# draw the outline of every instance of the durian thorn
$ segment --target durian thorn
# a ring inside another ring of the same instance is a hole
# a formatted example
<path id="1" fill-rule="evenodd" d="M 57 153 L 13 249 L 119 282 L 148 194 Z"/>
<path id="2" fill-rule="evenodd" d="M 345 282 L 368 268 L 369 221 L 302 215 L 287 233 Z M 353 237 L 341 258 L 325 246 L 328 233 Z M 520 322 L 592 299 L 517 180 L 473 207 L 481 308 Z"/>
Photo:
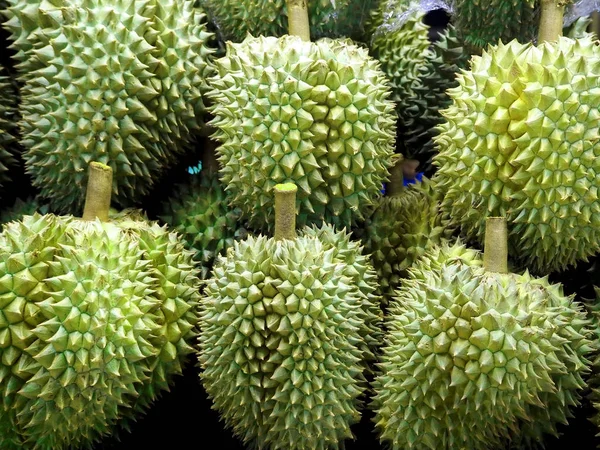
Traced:
<path id="1" fill-rule="evenodd" d="M 487 217 L 486 222 L 484 249 L 484 269 L 489 272 L 508 273 L 507 221 L 505 217 Z"/>
<path id="2" fill-rule="evenodd" d="M 538 37 L 538 46 L 544 42 L 555 42 L 562 35 L 564 11 L 564 2 L 561 0 L 541 0 L 540 5 L 540 19 Z"/>
<path id="3" fill-rule="evenodd" d="M 393 155 L 396 160 L 394 165 L 390 170 L 390 179 L 386 187 L 386 195 L 391 197 L 394 196 L 398 196 L 402 192 L 404 188 L 403 184 L 404 180 L 404 157 L 400 154 Z"/>
<path id="4" fill-rule="evenodd" d="M 286 183 L 282 184 L 277 184 L 274 189 L 275 195 L 275 240 L 291 239 L 292 240 L 296 238 L 296 194 L 298 189 L 296 185 L 292 183 Z"/>
<path id="5" fill-rule="evenodd" d="M 202 169 L 207 171 L 211 173 L 217 173 L 219 169 L 219 164 L 216 155 L 216 149 L 217 143 L 210 138 L 206 138 L 204 142 L 204 147 L 202 155 Z"/>
<path id="6" fill-rule="evenodd" d="M 103 221 L 107 221 L 109 212 L 112 192 L 113 171 L 111 167 L 98 162 L 91 162 L 89 166 L 88 175 L 88 179 L 85 204 L 82 220 L 94 220 L 97 218 Z"/>
<path id="7" fill-rule="evenodd" d="M 301 37 L 300 38 L 305 41 L 310 41 L 310 32 L 308 12 L 307 0 L 286 0 L 287 5 L 288 25 L 288 31 L 289 35 Z"/>

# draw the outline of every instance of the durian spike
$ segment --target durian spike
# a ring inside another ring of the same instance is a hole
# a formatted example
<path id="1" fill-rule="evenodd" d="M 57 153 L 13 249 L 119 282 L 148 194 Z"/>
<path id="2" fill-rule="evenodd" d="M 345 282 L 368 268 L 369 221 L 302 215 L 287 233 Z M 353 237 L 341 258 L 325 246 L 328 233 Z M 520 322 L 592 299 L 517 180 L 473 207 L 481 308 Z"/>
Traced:
<path id="1" fill-rule="evenodd" d="M 274 187 L 275 197 L 275 231 L 274 236 L 276 240 L 291 239 L 295 239 L 296 235 L 296 194 L 298 189 L 296 185 L 292 183 L 279 184 Z"/>
<path id="2" fill-rule="evenodd" d="M 219 164 L 216 155 L 216 148 L 217 144 L 212 140 L 207 137 L 204 143 L 204 148 L 202 156 L 202 169 L 208 172 L 213 173 L 217 173 L 219 169 Z"/>
<path id="3" fill-rule="evenodd" d="M 303 41 L 310 41 L 310 32 L 308 12 L 307 0 L 286 0 L 287 4 L 288 22 L 288 34 L 300 37 Z"/>
<path id="4" fill-rule="evenodd" d="M 398 155 L 394 155 L 396 159 L 395 163 L 390 170 L 390 179 L 386 187 L 386 194 L 391 197 L 397 196 L 402 192 L 404 188 L 403 184 L 404 180 L 403 171 L 403 165 L 404 159 L 401 154 L 396 154 Z"/>
<path id="5" fill-rule="evenodd" d="M 486 271 L 501 273 L 508 273 L 508 259 L 507 236 L 507 221 L 505 217 L 487 217 L 486 222 L 483 265 Z"/>
<path id="6" fill-rule="evenodd" d="M 85 204 L 82 220 L 94 220 L 97 218 L 103 221 L 107 221 L 109 213 L 112 189 L 113 171 L 111 167 L 98 162 L 90 162 L 88 173 L 89 171 Z"/>
<path id="7" fill-rule="evenodd" d="M 565 0 L 541 0 L 540 9 L 540 21 L 538 35 L 538 45 L 544 42 L 555 42 L 562 35 L 564 10 Z"/>

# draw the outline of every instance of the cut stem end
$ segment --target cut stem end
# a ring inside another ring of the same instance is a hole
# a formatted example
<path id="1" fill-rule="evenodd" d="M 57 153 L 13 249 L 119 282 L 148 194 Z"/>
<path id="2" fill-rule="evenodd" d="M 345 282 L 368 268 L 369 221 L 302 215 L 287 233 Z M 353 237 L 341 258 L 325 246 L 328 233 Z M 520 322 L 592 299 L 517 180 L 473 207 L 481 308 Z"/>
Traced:
<path id="1" fill-rule="evenodd" d="M 484 269 L 489 272 L 508 273 L 508 255 L 507 232 L 507 222 L 505 217 L 487 217 L 486 224 L 484 248 Z"/>
<path id="2" fill-rule="evenodd" d="M 89 166 L 88 175 L 88 180 L 84 210 L 82 220 L 94 220 L 97 218 L 102 221 L 108 221 L 112 190 L 113 172 L 112 168 L 104 164 L 97 162 L 91 162 Z"/>
<path id="3" fill-rule="evenodd" d="M 274 189 L 275 193 L 275 234 L 274 236 L 276 240 L 291 239 L 296 239 L 296 194 L 298 189 L 296 185 L 292 183 L 277 184 Z"/>

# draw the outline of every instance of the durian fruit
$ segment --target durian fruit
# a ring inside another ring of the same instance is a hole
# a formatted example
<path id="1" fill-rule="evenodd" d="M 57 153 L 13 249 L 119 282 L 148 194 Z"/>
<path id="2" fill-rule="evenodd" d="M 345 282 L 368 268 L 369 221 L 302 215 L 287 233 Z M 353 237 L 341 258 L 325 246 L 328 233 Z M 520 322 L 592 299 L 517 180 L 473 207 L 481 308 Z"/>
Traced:
<path id="1" fill-rule="evenodd" d="M 26 215 L 33 215 L 34 213 L 45 214 L 49 212 L 48 206 L 40 202 L 38 198 L 30 197 L 24 200 L 20 198 L 16 199 L 12 207 L 9 208 L 0 212 L 0 228 L 1 230 L 3 225 L 9 222 L 19 220 Z"/>
<path id="2" fill-rule="evenodd" d="M 17 152 L 16 148 L 17 144 L 17 97 L 9 78 L 0 74 L 0 189 L 10 180 L 10 171 L 16 165 L 16 161 L 15 157 Z"/>
<path id="3" fill-rule="evenodd" d="M 468 68 L 468 63 L 471 55 L 456 34 L 456 30 L 453 25 L 449 24 L 436 41 L 431 44 L 430 51 L 426 53 L 424 64 L 418 65 L 418 75 L 420 82 L 413 87 L 414 97 L 410 101 L 411 107 L 403 110 L 403 120 L 406 125 L 400 129 L 402 144 L 402 150 L 406 157 L 419 160 L 421 171 L 429 176 L 433 174 L 432 158 L 437 153 L 433 139 L 436 134 L 436 126 L 444 121 L 439 111 L 450 106 L 451 100 L 447 93 L 448 89 L 452 88 L 458 85 L 456 77 L 460 70 Z"/>
<path id="4" fill-rule="evenodd" d="M 288 8 L 286 0 L 200 0 L 200 4 L 207 12 L 214 22 L 222 40 L 226 41 L 241 42 L 250 34 L 256 37 L 261 36 L 273 36 L 280 37 L 288 32 Z M 363 36 L 364 30 L 363 26 L 371 9 L 375 7 L 377 0 L 307 0 L 310 22 L 311 36 L 315 39 L 326 37 L 349 37 L 360 40 Z"/>
<path id="5" fill-rule="evenodd" d="M 162 211 L 160 218 L 185 238 L 188 248 L 195 253 L 194 259 L 198 263 L 201 270 L 201 280 L 209 277 L 215 258 L 219 255 L 224 255 L 226 250 L 232 246 L 234 241 L 245 238 L 248 232 L 240 221 L 241 212 L 239 208 L 233 208 L 229 206 L 229 196 L 218 179 L 218 167 L 213 155 L 209 160 L 215 164 L 208 164 L 205 159 L 201 172 L 197 175 L 190 175 L 185 182 L 176 186 L 168 201 L 163 204 Z M 204 152 L 214 152 L 209 147 Z"/>
<path id="6" fill-rule="evenodd" d="M 92 162 L 84 218 L 35 214 L 7 224 L 0 236 L 0 374 L 2 404 L 0 411 L 0 431 L 10 429 L 12 434 L 0 437 L 0 447 L 4 449 L 55 450 L 86 447 L 112 431 L 118 422 L 144 409 L 168 384 L 170 378 L 181 371 L 181 359 L 192 351 L 190 344 L 196 333 L 200 281 L 192 264 L 192 254 L 185 249 L 179 236 L 156 224 L 137 220 L 134 215 L 124 214 L 117 220 L 107 221 L 112 181 L 110 167 Z"/>
<path id="7" fill-rule="evenodd" d="M 557 42 L 535 45 L 513 42 L 492 47 L 480 57 L 472 57 L 471 70 L 462 72 L 458 77 L 459 86 L 448 91 L 453 104 L 441 113 L 446 121 L 438 127 L 439 134 L 435 139 L 440 153 L 434 159 L 434 164 L 440 168 L 433 179 L 444 196 L 442 207 L 461 228 L 463 234 L 470 239 L 482 241 L 485 217 L 507 215 L 510 223 L 509 238 L 511 253 L 520 263 L 539 274 L 563 269 L 579 260 L 585 260 L 600 249 L 600 203 L 598 196 L 597 179 L 600 173 L 600 110 L 600 80 L 597 74 L 600 69 L 600 50 L 590 37 L 577 40 L 561 37 Z"/>
<path id="8" fill-rule="evenodd" d="M 487 237 L 483 268 L 480 255 L 460 243 L 435 247 L 409 270 L 410 276 L 396 292 L 397 296 L 391 304 L 386 324 L 389 332 L 383 346 L 379 374 L 374 383 L 375 395 L 372 406 L 376 413 L 375 421 L 382 440 L 393 449 L 474 449 L 504 448 L 511 444 L 526 448 L 540 443 L 545 433 L 556 434 L 556 425 L 571 417 L 570 408 L 578 404 L 580 396 L 578 391 L 586 385 L 581 377 L 589 372 L 589 356 L 592 349 L 590 324 L 581 306 L 563 294 L 561 285 L 551 285 L 546 278 L 534 278 L 526 272 L 521 275 L 507 273 L 506 224 L 497 219 L 490 219 L 504 225 L 503 239 L 498 242 L 493 234 Z"/>
<path id="9" fill-rule="evenodd" d="M 160 3 L 146 0 L 108 2 L 104 0 L 74 0 L 62 8 L 55 8 L 61 16 L 39 32 L 45 38 L 36 42 L 28 61 L 36 60 L 35 70 L 29 72 L 23 90 L 21 110 L 23 117 L 21 125 L 27 170 L 33 177 L 33 183 L 50 202 L 54 211 L 77 212 L 83 204 L 79 193 L 85 186 L 87 173 L 84 169 L 92 159 L 112 166 L 115 172 L 113 194 L 119 206 L 131 206 L 148 192 L 154 181 L 201 128 L 204 105 L 201 96 L 203 77 L 210 69 L 204 59 L 211 53 L 204 44 L 207 37 L 204 15 L 192 7 L 193 1 Z M 49 6 L 46 10 L 32 8 L 39 15 L 54 17 L 54 10 Z M 19 19 L 25 21 L 26 14 Z"/>
<path id="10" fill-rule="evenodd" d="M 367 213 L 367 219 L 357 232 L 365 246 L 365 252 L 371 255 L 371 261 L 377 272 L 379 280 L 378 292 L 382 294 L 386 304 L 408 274 L 407 270 L 425 253 L 432 247 L 441 244 L 451 236 L 453 230 L 448 226 L 449 219 L 440 212 L 441 193 L 434 188 L 429 180 L 403 187 L 402 172 L 402 161 L 398 161 L 393 169 L 392 179 L 386 186 L 387 195 L 379 200 Z"/>
<path id="11" fill-rule="evenodd" d="M 279 39 L 272 37 L 248 38 L 240 44 L 228 43 L 226 56 L 216 61 L 218 75 L 208 80 L 212 88 L 208 95 L 213 102 L 212 111 L 215 117 L 211 123 L 217 130 L 212 136 L 222 144 L 218 149 L 221 180 L 232 193 L 232 205 L 240 207 L 253 229 L 271 229 L 273 225 L 273 187 L 279 183 L 294 182 L 298 187 L 298 225 L 327 222 L 340 227 L 348 227 L 361 217 L 363 208 L 379 196 L 382 184 L 387 179 L 394 149 L 395 131 L 394 107 L 384 74 L 366 51 L 344 40 L 323 39 L 315 43 L 307 42 L 296 36 L 285 36 Z"/>
<path id="12" fill-rule="evenodd" d="M 379 7 L 372 11 L 369 25 L 373 34 L 370 46 L 370 53 L 380 61 L 382 69 L 390 81 L 393 91 L 392 98 L 396 104 L 397 110 L 402 121 L 405 110 L 412 108 L 411 101 L 415 95 L 415 87 L 420 84 L 419 68 L 424 64 L 429 51 L 430 42 L 428 38 L 429 28 L 423 21 L 425 12 L 418 8 L 413 0 L 380 1 Z"/>
<path id="13" fill-rule="evenodd" d="M 361 394 L 366 390 L 364 359 L 372 359 L 368 349 L 372 336 L 365 335 L 377 318 L 369 316 L 374 309 L 372 272 L 365 257 L 360 255 L 358 245 L 349 242 L 345 232 L 334 232 L 330 224 L 318 229 L 307 229 L 295 238 L 295 198 L 297 187 L 291 184 L 277 185 L 275 237 L 253 236 L 235 243 L 225 256 L 219 257 L 201 303 L 199 354 L 202 383 L 224 421 L 242 441 L 263 449 L 310 449 L 343 448 L 343 440 L 352 437 L 350 426 L 360 419 Z"/>
<path id="14" fill-rule="evenodd" d="M 459 37 L 470 49 L 471 53 L 479 53 L 489 45 L 495 45 L 499 41 L 508 42 L 514 39 L 524 43 L 533 41 L 537 33 L 539 18 L 535 0 L 489 0 L 485 2 L 478 0 L 454 0 L 452 4 L 453 10 L 453 16 L 452 21 L 458 32 Z"/>

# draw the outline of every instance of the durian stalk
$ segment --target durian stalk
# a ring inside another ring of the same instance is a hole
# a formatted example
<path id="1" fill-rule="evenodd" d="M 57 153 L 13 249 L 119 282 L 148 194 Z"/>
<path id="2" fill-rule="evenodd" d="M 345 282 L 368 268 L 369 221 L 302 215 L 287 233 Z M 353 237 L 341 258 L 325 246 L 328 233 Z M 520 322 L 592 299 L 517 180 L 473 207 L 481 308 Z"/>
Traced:
<path id="1" fill-rule="evenodd" d="M 484 247 L 484 256 L 483 261 L 485 270 L 491 272 L 504 273 L 508 273 L 508 259 L 507 236 L 507 222 L 505 217 L 488 217 L 486 220 L 486 225 Z"/>
<path id="2" fill-rule="evenodd" d="M 556 42 L 562 34 L 563 27 L 564 5 L 561 0 L 541 0 L 540 9 L 540 20 L 538 36 L 538 45 L 544 42 Z"/>
<path id="3" fill-rule="evenodd" d="M 298 189 L 296 185 L 292 183 L 277 184 L 274 189 L 275 195 L 275 231 L 274 236 L 276 240 L 291 239 L 295 239 L 296 235 L 296 194 Z"/>
<path id="4" fill-rule="evenodd" d="M 288 34 L 300 37 L 303 41 L 310 41 L 310 31 L 308 13 L 307 0 L 287 0 L 288 26 Z"/>
<path id="5" fill-rule="evenodd" d="M 82 220 L 94 220 L 97 218 L 103 221 L 107 221 L 109 213 L 111 199 L 112 189 L 113 171 L 111 167 L 98 162 L 91 162 L 89 166 L 88 175 L 88 180 L 85 204 Z"/>
<path id="6" fill-rule="evenodd" d="M 595 34 L 596 39 L 600 39 L 600 11 L 594 11 L 592 14 L 591 32 Z"/>
<path id="7" fill-rule="evenodd" d="M 386 190 L 386 195 L 391 197 L 398 196 L 402 192 L 404 188 L 403 184 L 404 180 L 403 173 L 403 158 L 401 156 L 397 158 L 396 162 L 390 170 L 390 179 L 387 185 Z"/>
<path id="8" fill-rule="evenodd" d="M 202 156 L 202 169 L 208 172 L 213 173 L 217 173 L 219 169 L 219 164 L 216 155 L 216 142 L 208 138 L 204 142 L 204 148 Z"/>

